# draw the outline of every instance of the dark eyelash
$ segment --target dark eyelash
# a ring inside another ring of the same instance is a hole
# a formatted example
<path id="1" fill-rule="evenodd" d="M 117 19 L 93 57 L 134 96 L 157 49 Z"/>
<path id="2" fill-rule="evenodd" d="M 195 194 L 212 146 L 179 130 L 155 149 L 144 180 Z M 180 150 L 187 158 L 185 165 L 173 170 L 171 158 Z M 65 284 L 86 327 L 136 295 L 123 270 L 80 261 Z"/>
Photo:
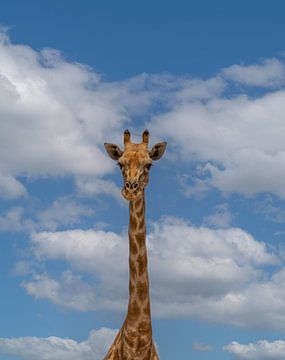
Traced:
<path id="1" fill-rule="evenodd" d="M 148 170 L 152 167 L 152 164 L 147 164 L 146 167 Z"/>
<path id="2" fill-rule="evenodd" d="M 122 164 L 118 162 L 117 164 L 120 168 L 121 170 L 122 168 Z"/>

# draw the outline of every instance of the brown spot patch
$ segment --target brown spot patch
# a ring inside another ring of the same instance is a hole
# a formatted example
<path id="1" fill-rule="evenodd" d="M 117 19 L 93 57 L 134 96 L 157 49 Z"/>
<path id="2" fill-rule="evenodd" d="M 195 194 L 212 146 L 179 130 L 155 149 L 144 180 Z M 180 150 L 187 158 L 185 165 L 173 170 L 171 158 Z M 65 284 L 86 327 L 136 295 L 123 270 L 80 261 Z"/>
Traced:
<path id="1" fill-rule="evenodd" d="M 134 238 L 132 237 L 130 237 L 130 242 L 129 244 L 130 248 L 130 252 L 132 255 L 136 255 L 138 251 L 138 248 Z"/>
<path id="2" fill-rule="evenodd" d="M 146 306 L 145 306 L 143 310 L 145 314 L 149 315 L 151 310 L 150 307 L 150 302 L 148 302 Z"/>
<path id="3" fill-rule="evenodd" d="M 145 236 L 146 236 L 145 232 L 138 232 L 136 235 L 136 239 L 139 247 L 142 247 L 144 245 L 145 241 Z"/>
<path id="4" fill-rule="evenodd" d="M 149 341 L 147 341 L 149 340 L 141 336 L 139 338 L 138 336 L 137 344 L 137 348 L 145 347 Z"/>
<path id="5" fill-rule="evenodd" d="M 134 229 L 136 228 L 137 224 L 137 220 L 134 215 L 130 215 L 130 227 Z"/>
<path id="6" fill-rule="evenodd" d="M 131 278 L 129 282 L 129 293 L 132 294 L 133 294 L 134 290 L 135 286 L 134 288 L 134 284 L 132 278 Z"/>
<path id="7" fill-rule="evenodd" d="M 144 208 L 142 207 L 137 213 L 138 218 L 144 217 L 143 216 Z"/>
<path id="8" fill-rule="evenodd" d="M 135 280 L 136 276 L 136 263 L 131 257 L 129 260 L 129 265 L 131 278 L 134 278 Z"/>
<path id="9" fill-rule="evenodd" d="M 148 320 L 142 320 L 138 325 L 139 332 L 142 333 L 147 333 L 151 332 L 151 322 Z"/>
<path id="10" fill-rule="evenodd" d="M 141 199 L 139 199 L 135 201 L 134 206 L 136 210 L 139 210 L 140 206 L 141 208 L 142 203 Z"/>
<path id="11" fill-rule="evenodd" d="M 118 348 L 115 350 L 114 359 L 120 359 L 120 352 Z"/>
<path id="12" fill-rule="evenodd" d="M 148 294 L 148 284 L 146 282 L 138 281 L 136 287 L 138 297 L 141 302 L 142 302 L 147 298 Z"/>
<path id="13" fill-rule="evenodd" d="M 141 310 L 136 300 L 133 300 L 129 305 L 127 318 L 129 318 L 131 320 L 135 320 L 140 314 Z"/>
<path id="14" fill-rule="evenodd" d="M 139 255 L 137 260 L 138 264 L 138 270 L 139 276 L 141 276 L 146 272 L 147 268 L 147 258 L 145 254 L 143 255 Z"/>
<path id="15" fill-rule="evenodd" d="M 143 230 L 145 225 L 145 222 L 143 218 L 139 223 L 138 228 L 139 230 Z"/>
<path id="16" fill-rule="evenodd" d="M 130 337 L 125 333 L 124 335 L 124 339 L 128 346 L 130 347 L 134 347 L 135 343 L 134 339 L 133 339 Z"/>

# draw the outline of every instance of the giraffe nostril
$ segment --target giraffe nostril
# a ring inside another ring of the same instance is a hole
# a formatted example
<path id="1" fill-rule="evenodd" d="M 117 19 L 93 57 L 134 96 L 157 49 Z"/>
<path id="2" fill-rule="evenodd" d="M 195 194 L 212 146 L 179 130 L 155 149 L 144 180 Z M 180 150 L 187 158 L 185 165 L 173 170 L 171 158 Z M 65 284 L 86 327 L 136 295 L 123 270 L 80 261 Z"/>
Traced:
<path id="1" fill-rule="evenodd" d="M 137 182 L 136 181 L 133 185 L 133 189 L 135 190 L 139 187 L 139 183 Z"/>
<path id="2" fill-rule="evenodd" d="M 138 189 L 139 187 L 139 183 L 138 181 L 130 182 L 132 181 L 127 181 L 125 184 L 125 188 L 130 191 L 134 191 Z"/>

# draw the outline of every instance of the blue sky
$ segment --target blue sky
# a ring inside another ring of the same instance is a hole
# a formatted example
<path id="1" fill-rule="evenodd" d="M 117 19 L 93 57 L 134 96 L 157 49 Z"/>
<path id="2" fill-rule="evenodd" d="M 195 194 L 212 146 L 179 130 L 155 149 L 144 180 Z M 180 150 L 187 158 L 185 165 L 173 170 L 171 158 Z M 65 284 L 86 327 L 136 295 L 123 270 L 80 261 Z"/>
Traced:
<path id="1" fill-rule="evenodd" d="M 122 144 L 122 131 L 128 127 L 137 141 L 145 128 L 150 129 L 151 143 L 166 139 L 168 147 L 165 157 L 152 168 L 147 193 L 148 244 L 154 333 L 161 359 L 170 360 L 177 358 L 206 359 L 284 360 L 285 274 L 285 184 L 284 115 L 285 111 L 284 2 L 247 1 L 178 1 L 30 1 L 25 3 L 13 0 L 1 6 L 0 65 L 0 250 L 2 254 L 0 264 L 0 359 L 43 360 L 101 360 L 125 316 L 128 283 L 127 246 L 128 207 L 120 194 L 122 180 L 118 169 L 104 152 L 103 143 L 107 141 Z"/>

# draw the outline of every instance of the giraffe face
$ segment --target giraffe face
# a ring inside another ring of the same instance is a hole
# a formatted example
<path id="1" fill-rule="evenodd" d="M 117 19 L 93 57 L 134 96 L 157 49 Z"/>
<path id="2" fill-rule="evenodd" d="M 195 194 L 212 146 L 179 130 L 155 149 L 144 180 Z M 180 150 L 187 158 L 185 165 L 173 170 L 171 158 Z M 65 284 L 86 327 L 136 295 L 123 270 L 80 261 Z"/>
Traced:
<path id="1" fill-rule="evenodd" d="M 109 155 L 113 160 L 117 160 L 117 163 L 121 169 L 124 182 L 124 185 L 121 193 L 126 200 L 132 201 L 142 196 L 144 188 L 148 185 L 149 173 L 153 160 L 157 160 L 161 158 L 166 148 L 166 142 L 159 143 L 153 146 L 153 147 L 149 152 L 148 147 L 148 133 L 146 130 L 143 134 L 143 140 L 141 144 L 133 144 L 130 140 L 130 133 L 126 129 L 124 135 L 125 148 L 123 152 L 117 145 L 113 144 L 105 143 L 105 148 Z"/>
<path id="2" fill-rule="evenodd" d="M 118 164 L 122 172 L 124 182 L 124 186 L 122 190 L 122 194 L 124 198 L 130 201 L 140 197 L 145 187 L 147 186 L 148 182 L 149 171 L 152 165 L 152 160 L 149 154 L 147 147 L 143 144 L 130 144 L 124 152 L 122 156 L 118 160 Z"/>

